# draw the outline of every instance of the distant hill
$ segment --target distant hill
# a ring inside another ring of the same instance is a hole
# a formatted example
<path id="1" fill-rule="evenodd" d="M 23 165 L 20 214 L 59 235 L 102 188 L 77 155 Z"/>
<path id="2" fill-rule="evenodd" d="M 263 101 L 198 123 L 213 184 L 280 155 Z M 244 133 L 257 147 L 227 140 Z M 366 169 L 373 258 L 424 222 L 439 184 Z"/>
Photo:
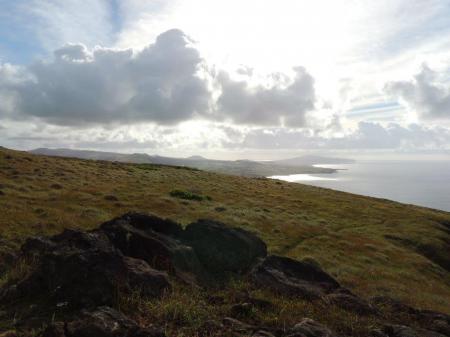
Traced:
<path id="1" fill-rule="evenodd" d="M 189 157 L 186 159 L 193 160 L 206 160 L 206 158 L 198 155 L 194 155 Z"/>
<path id="2" fill-rule="evenodd" d="M 270 163 L 279 165 L 298 166 L 318 165 L 322 164 L 326 165 L 339 164 L 350 164 L 356 162 L 352 159 L 341 158 L 333 157 L 328 157 L 312 155 L 307 155 L 298 157 L 279 160 L 274 161 L 270 161 Z"/>
<path id="3" fill-rule="evenodd" d="M 312 167 L 312 164 L 321 162 L 306 160 L 302 163 L 295 164 L 295 160 L 300 158 L 293 158 L 291 162 L 289 160 L 281 161 L 272 161 L 262 162 L 247 160 L 240 160 L 232 161 L 207 159 L 201 156 L 193 156 L 186 158 L 179 158 L 150 155 L 142 153 L 126 154 L 109 152 L 67 149 L 57 149 L 40 148 L 30 151 L 34 154 L 95 160 L 100 160 L 122 162 L 145 164 L 155 164 L 162 165 L 181 166 L 216 172 L 250 177 L 280 175 L 299 174 L 308 174 L 331 173 L 336 171 L 333 169 Z M 337 158 L 328 158 L 331 160 Z"/>

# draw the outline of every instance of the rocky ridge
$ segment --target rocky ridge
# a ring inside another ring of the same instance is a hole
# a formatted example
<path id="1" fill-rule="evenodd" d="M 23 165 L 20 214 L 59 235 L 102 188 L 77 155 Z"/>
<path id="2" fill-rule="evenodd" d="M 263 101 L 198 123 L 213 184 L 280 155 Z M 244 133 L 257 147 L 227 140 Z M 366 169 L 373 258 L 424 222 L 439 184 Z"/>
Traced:
<path id="1" fill-rule="evenodd" d="M 7 282 L 0 290 L 0 307 L 15 320 L 14 313 L 9 309 L 21 302 L 33 302 L 33 308 L 26 317 L 16 322 L 19 332 L 31 325 L 46 326 L 38 334 L 43 337 L 83 337 L 106 336 L 123 337 L 165 336 L 164 331 L 153 326 L 141 326 L 114 309 L 118 294 L 138 293 L 143 297 L 160 297 L 171 290 L 172 282 L 181 282 L 198 287 L 215 288 L 225 287 L 229 279 L 246 279 L 257 287 L 267 289 L 280 295 L 312 301 L 323 301 L 359 315 L 377 316 L 387 306 L 410 316 L 420 323 L 420 329 L 389 323 L 373 329 L 372 337 L 437 337 L 450 336 L 450 317 L 444 314 L 415 309 L 387 297 L 380 297 L 368 300 L 354 294 L 314 263 L 268 254 L 265 243 L 254 234 L 239 228 L 232 228 L 213 220 L 200 220 L 183 227 L 175 222 L 144 214 L 129 213 L 100 225 L 98 229 L 90 231 L 66 230 L 62 233 L 51 237 L 36 237 L 28 239 L 22 246 L 17 259 L 30 263 L 28 272 Z M 225 336 L 272 336 L 307 337 L 338 336 L 327 327 L 306 317 L 299 319 L 299 323 L 291 327 L 265 327 L 247 323 L 237 319 L 254 306 L 270 307 L 271 303 L 249 297 L 232 307 L 231 317 L 224 317 L 221 322 L 214 321 L 202 330 L 202 335 L 221 330 Z M 64 320 L 55 322 L 37 319 L 41 306 L 64 308 Z"/>

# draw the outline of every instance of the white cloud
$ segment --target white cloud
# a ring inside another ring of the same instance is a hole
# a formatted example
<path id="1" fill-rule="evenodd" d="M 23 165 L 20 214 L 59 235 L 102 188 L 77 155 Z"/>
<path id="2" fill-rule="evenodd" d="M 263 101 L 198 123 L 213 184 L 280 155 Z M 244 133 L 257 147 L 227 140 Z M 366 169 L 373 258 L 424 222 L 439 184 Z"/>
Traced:
<path id="1" fill-rule="evenodd" d="M 314 78 L 302 67 L 294 68 L 292 78 L 282 73 L 271 74 L 269 78 L 271 83 L 267 85 L 254 85 L 249 77 L 244 81 L 236 81 L 226 72 L 221 70 L 217 76 L 210 71 L 190 39 L 180 30 L 170 30 L 158 36 L 154 43 L 139 51 L 100 48 L 90 49 L 80 44 L 68 44 L 56 50 L 52 60 L 37 62 L 23 69 L 30 80 L 19 82 L 12 80 L 18 75 L 9 69 L 17 69 L 12 66 L 4 66 L 0 76 L 0 92 L 2 96 L 9 95 L 10 99 L 9 117 L 20 119 L 28 117 L 38 118 L 50 124 L 76 126 L 131 124 L 151 122 L 163 125 L 176 124 L 184 121 L 197 120 L 227 121 L 236 124 L 298 127 L 306 125 L 306 113 L 314 109 L 315 99 Z"/>
<path id="2" fill-rule="evenodd" d="M 399 98 L 409 109 L 412 113 L 416 113 L 422 120 L 441 120 L 450 119 L 450 83 L 440 80 L 439 75 L 427 66 L 423 65 L 421 70 L 412 80 L 406 81 L 396 81 L 387 83 L 384 90 L 389 94 Z"/>
<path id="3" fill-rule="evenodd" d="M 256 87 L 250 87 L 246 81 L 236 81 L 230 78 L 228 74 L 223 72 L 219 74 L 218 79 L 222 93 L 217 102 L 219 115 L 234 122 L 239 124 L 262 125 L 270 125 L 274 126 L 283 125 L 290 127 L 305 126 L 305 114 L 314 109 L 315 98 L 314 80 L 310 74 L 302 67 L 298 67 L 294 69 L 296 77 L 287 84 L 277 81 L 269 87 L 260 85 Z"/>
<path id="4" fill-rule="evenodd" d="M 114 50 L 99 48 L 90 51 L 82 45 L 68 45 L 55 51 L 53 61 L 36 63 L 26 68 L 33 80 L 3 87 L 3 93 L 14 92 L 16 98 L 15 117 L 21 119 L 27 116 L 37 117 L 51 124 L 68 125 L 116 124 L 121 123 L 130 124 L 142 122 L 156 122 L 162 124 L 171 124 L 195 118 L 208 112 L 210 95 L 206 82 L 198 77 L 197 73 L 202 60 L 197 50 L 189 46 L 188 38 L 180 30 L 171 30 L 160 35 L 155 43 L 134 55 L 131 50 Z M 0 82 L 4 78 L 8 78 L 9 74 L 0 74 Z"/>

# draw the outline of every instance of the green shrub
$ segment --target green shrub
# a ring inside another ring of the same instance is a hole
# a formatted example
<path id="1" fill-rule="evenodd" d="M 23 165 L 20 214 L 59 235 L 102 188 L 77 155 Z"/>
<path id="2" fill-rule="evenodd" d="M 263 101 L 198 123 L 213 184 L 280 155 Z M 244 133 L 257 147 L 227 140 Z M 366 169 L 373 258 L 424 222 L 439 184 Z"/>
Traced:
<path id="1" fill-rule="evenodd" d="M 188 200 L 201 201 L 206 200 L 210 201 L 213 199 L 210 197 L 201 195 L 186 191 L 178 190 L 174 190 L 170 192 L 170 196 L 182 199 Z"/>

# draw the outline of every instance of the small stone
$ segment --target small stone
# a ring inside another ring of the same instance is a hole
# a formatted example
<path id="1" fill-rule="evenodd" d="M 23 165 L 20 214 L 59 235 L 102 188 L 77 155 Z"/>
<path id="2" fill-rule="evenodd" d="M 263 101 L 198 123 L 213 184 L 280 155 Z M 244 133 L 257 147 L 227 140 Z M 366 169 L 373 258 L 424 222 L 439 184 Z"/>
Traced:
<path id="1" fill-rule="evenodd" d="M 295 334 L 300 334 L 300 336 L 309 337 L 336 337 L 336 335 L 329 329 L 325 326 L 313 320 L 308 318 L 304 318 L 300 323 L 298 323 L 292 328 L 290 336 L 299 336 Z"/>
<path id="2" fill-rule="evenodd" d="M 240 303 L 232 306 L 230 310 L 230 313 L 232 317 L 237 317 L 237 318 L 241 317 L 245 317 L 250 316 L 253 310 L 253 306 L 249 303 Z"/>

